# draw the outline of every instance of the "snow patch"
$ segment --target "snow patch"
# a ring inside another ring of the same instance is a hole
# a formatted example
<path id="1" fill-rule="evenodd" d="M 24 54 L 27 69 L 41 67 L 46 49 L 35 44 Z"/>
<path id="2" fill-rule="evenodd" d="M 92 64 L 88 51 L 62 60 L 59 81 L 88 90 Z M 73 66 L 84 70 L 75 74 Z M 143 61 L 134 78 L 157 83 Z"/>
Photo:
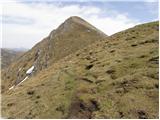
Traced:
<path id="1" fill-rule="evenodd" d="M 16 85 L 17 87 L 19 85 L 27 79 L 29 78 L 29 76 L 33 71 L 35 67 L 33 66 L 29 68 L 26 72 L 27 76 L 19 83 Z M 13 86 L 9 88 L 9 90 L 13 89 L 15 86 L 15 85 L 13 85 Z M 23 68 L 19 68 L 19 72 L 21 69 Z"/>
<path id="2" fill-rule="evenodd" d="M 18 71 L 21 71 L 22 67 L 21 69 L 20 67 Z"/>
<path id="3" fill-rule="evenodd" d="M 28 76 L 27 76 L 17 85 L 19 85 L 27 79 L 28 79 Z"/>
<path id="4" fill-rule="evenodd" d="M 13 89 L 15 86 L 14 84 L 13 86 L 9 88 L 9 90 Z"/>
<path id="5" fill-rule="evenodd" d="M 87 32 L 90 32 L 90 30 L 87 30 Z"/>
<path id="6" fill-rule="evenodd" d="M 27 79 L 28 79 L 28 76 L 26 76 L 20 83 L 16 85 L 17 87 L 19 85 Z M 8 89 L 11 90 L 15 87 L 15 86 L 14 84 L 13 86 Z"/>
<path id="7" fill-rule="evenodd" d="M 35 67 L 33 66 L 27 70 L 26 73 L 27 74 L 31 74 L 33 71 Z"/>
<path id="8" fill-rule="evenodd" d="M 33 71 L 35 67 L 33 66 L 29 68 L 26 72 L 27 76 L 19 83 L 16 85 L 17 87 L 19 85 L 27 79 L 29 78 L 29 76 Z M 13 86 L 9 88 L 9 90 L 13 89 L 15 86 L 15 85 L 13 85 Z M 22 68 L 19 68 L 19 72 L 21 69 Z"/>

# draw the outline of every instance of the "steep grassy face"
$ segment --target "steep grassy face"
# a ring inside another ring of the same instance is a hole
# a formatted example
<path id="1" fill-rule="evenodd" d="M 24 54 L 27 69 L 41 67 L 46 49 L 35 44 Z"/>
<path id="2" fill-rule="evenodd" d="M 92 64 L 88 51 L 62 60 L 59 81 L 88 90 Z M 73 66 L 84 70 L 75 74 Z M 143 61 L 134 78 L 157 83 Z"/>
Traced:
<path id="1" fill-rule="evenodd" d="M 82 49 L 73 54 L 71 54 L 60 60 L 59 60 L 48 68 L 41 71 L 36 75 L 25 81 L 21 85 L 17 86 L 13 89 L 2 94 L 2 117 L 7 118 L 98 118 L 138 118 L 142 119 L 146 118 L 150 118 L 154 119 L 160 117 L 158 116 L 159 96 L 158 66 L 159 57 L 158 50 L 159 26 L 158 22 L 146 23 L 148 24 L 139 25 L 111 36 L 105 40 L 97 42 Z"/>
<path id="2" fill-rule="evenodd" d="M 55 61 L 60 59 L 65 56 L 70 55 L 68 54 L 72 53 L 77 50 L 81 49 L 87 45 L 89 45 L 94 42 L 102 40 L 107 37 L 106 36 L 106 35 L 82 19 L 78 17 L 71 17 L 68 19 L 61 25 L 59 27 L 56 31 L 53 31 L 54 35 L 50 36 L 50 39 L 53 43 L 54 58 L 53 58 Z M 56 34 L 56 36 L 56 40 L 55 37 L 55 36 Z"/>
<path id="3" fill-rule="evenodd" d="M 52 31 L 49 36 L 45 38 L 22 56 L 17 61 L 12 63 L 8 68 L 3 71 L 2 72 L 2 92 L 6 91 L 10 87 L 22 81 L 26 76 L 26 72 L 31 66 L 35 66 L 34 72 L 32 76 L 36 75 L 38 72 L 46 68 L 51 65 L 55 62 L 70 54 L 75 52 L 80 49 L 84 48 L 84 47 L 93 43 L 97 41 L 105 39 L 107 36 L 103 33 L 82 19 L 78 17 L 74 16 L 69 18 L 61 25 L 55 30 Z"/>

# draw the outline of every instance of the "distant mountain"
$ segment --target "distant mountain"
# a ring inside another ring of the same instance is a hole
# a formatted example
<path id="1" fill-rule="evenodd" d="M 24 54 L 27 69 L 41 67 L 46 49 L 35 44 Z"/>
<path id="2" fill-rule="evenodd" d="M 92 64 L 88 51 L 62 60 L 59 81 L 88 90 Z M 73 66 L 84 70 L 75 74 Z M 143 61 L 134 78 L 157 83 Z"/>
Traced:
<path id="1" fill-rule="evenodd" d="M 18 48 L 12 48 L 11 50 L 17 51 L 24 52 L 28 51 L 28 48 L 25 48 L 22 47 Z"/>
<path id="2" fill-rule="evenodd" d="M 1 67 L 2 69 L 7 67 L 8 66 L 17 58 L 25 52 L 23 49 L 23 51 L 19 50 L 11 49 L 1 48 Z"/>
<path id="3" fill-rule="evenodd" d="M 2 117 L 7 118 L 24 118 L 28 119 L 45 118 L 71 118 L 80 119 L 84 118 L 93 119 L 98 118 L 104 119 L 116 118 L 121 119 L 125 118 L 140 119 L 158 119 L 159 93 L 159 78 L 158 74 L 159 70 L 159 56 L 158 52 L 159 26 L 159 22 L 153 22 L 136 26 L 108 37 L 98 30 L 80 18 L 76 17 L 72 17 L 67 20 L 54 31 L 51 32 L 49 36 L 39 43 L 29 51 L 22 56 L 21 59 L 13 63 L 6 69 L 2 73 L 2 85 L 3 89 L 2 98 Z M 16 85 L 14 84 L 16 80 L 20 80 Z"/>

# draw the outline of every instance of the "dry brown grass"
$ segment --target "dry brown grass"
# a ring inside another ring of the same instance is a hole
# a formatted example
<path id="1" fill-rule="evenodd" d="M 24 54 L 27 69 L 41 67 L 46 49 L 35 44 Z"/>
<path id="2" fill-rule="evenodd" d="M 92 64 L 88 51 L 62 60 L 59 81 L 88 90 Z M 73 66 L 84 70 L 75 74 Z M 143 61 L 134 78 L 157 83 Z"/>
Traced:
<path id="1" fill-rule="evenodd" d="M 6 93 L 2 94 L 2 116 L 8 118 L 133 118 L 158 118 L 158 107 L 159 103 L 158 96 L 159 89 L 158 76 L 158 32 L 157 28 L 158 26 L 158 22 L 146 23 L 116 34 L 103 41 L 96 43 L 78 51 L 74 54 L 72 54 L 58 61 L 48 68 L 41 71 L 36 75 L 26 81 L 20 86 L 17 87 L 11 91 L 6 91 Z M 86 67 L 90 65 L 93 67 Z M 33 94 L 27 94 L 28 92 Z M 93 82 L 88 82 L 89 80 Z"/>

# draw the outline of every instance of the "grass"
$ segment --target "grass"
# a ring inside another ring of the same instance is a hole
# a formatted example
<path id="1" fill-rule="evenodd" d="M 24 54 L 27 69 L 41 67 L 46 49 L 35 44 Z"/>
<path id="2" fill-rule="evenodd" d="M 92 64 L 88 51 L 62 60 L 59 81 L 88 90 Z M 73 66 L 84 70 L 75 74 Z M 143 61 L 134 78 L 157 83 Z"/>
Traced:
<path id="1" fill-rule="evenodd" d="M 153 119 L 158 118 L 158 107 L 159 103 L 158 94 L 159 90 L 158 75 L 158 65 L 157 61 L 158 51 L 158 42 L 156 42 L 158 33 L 157 28 L 159 22 L 155 22 L 147 24 L 141 25 L 116 34 L 103 41 L 96 43 L 76 52 L 58 61 L 46 69 L 41 71 L 34 76 L 23 83 L 23 84 L 12 91 L 8 91 L 2 95 L 2 116 L 9 118 L 9 117 L 16 118 L 133 118 L 149 118 Z M 27 92 L 34 90 L 34 94 L 28 96 Z M 138 46 L 131 46 L 135 44 Z M 85 67 L 91 65 L 91 67 Z"/>

